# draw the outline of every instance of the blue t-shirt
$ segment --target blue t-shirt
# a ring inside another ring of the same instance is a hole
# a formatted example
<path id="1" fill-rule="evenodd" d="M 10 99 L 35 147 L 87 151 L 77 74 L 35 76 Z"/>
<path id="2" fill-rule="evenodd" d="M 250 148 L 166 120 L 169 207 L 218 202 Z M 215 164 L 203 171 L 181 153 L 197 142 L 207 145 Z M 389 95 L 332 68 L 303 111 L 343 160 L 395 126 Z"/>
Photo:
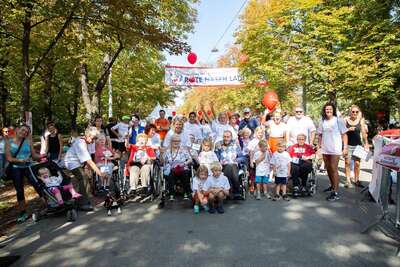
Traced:
<path id="1" fill-rule="evenodd" d="M 17 156 L 15 156 L 15 158 L 23 160 L 24 159 L 31 158 L 32 154 L 31 152 L 31 148 L 28 140 L 25 139 Z M 10 149 L 11 155 L 13 158 L 18 149 L 19 145 L 20 144 L 15 144 L 13 139 L 10 139 Z M 16 168 L 22 168 L 29 167 L 31 164 L 31 162 L 28 162 L 24 163 L 13 163 L 13 166 Z"/>

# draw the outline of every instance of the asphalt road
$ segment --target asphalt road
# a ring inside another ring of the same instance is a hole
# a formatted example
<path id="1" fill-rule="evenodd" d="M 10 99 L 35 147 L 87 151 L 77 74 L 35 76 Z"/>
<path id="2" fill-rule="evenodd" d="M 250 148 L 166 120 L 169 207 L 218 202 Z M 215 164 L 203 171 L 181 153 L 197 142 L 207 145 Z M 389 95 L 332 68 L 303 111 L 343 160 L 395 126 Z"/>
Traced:
<path id="1" fill-rule="evenodd" d="M 18 255 L 23 256 L 13 266 L 146 266 L 331 266 L 400 266 L 400 257 L 395 257 L 396 243 L 374 229 L 366 234 L 360 234 L 361 229 L 375 218 L 378 212 L 374 204 L 360 201 L 362 197 L 358 189 L 343 190 L 342 199 L 334 203 L 326 202 L 325 193 L 319 192 L 316 197 L 276 202 L 264 199 L 259 201 L 252 198 L 238 204 L 227 203 L 225 214 L 206 214 L 194 215 L 190 209 L 183 209 L 178 204 L 160 211 L 154 203 L 128 203 L 123 209 L 123 214 L 107 217 L 103 209 L 88 214 L 80 213 L 77 221 L 73 223 L 66 222 L 64 217 L 47 219 L 28 226 L 17 238 L 0 250 L 0 256 L 9 255 Z M 327 177 L 321 176 L 320 192 L 327 184 Z M 363 171 L 363 179 L 368 180 L 368 173 Z"/>

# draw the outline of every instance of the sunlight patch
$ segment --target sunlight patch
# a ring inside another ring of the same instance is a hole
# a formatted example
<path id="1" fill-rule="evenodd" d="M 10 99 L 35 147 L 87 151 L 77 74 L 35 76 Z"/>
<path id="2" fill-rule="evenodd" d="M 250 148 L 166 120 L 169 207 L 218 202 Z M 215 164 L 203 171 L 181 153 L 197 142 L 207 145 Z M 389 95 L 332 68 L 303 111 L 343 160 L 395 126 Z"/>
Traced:
<path id="1" fill-rule="evenodd" d="M 210 247 L 210 245 L 204 243 L 204 242 L 197 240 L 190 240 L 192 241 L 187 241 L 187 242 L 179 247 L 179 250 L 184 252 L 193 253 L 197 253 L 208 250 Z"/>

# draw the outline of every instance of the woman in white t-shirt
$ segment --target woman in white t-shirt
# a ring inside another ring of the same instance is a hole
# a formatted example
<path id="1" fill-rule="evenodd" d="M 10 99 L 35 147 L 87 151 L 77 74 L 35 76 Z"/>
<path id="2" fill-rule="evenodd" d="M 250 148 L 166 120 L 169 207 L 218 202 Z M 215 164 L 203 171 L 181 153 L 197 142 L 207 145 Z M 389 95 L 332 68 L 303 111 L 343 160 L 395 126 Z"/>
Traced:
<path id="1" fill-rule="evenodd" d="M 276 112 L 273 116 L 271 120 L 266 123 L 266 127 L 268 128 L 269 137 L 268 138 L 268 142 L 271 152 L 273 153 L 277 151 L 277 144 L 281 141 L 286 141 L 286 125 L 282 120 L 281 114 Z"/>
<path id="2" fill-rule="evenodd" d="M 327 201 L 332 201 L 339 200 L 338 192 L 339 182 L 338 164 L 341 155 L 347 155 L 347 147 L 348 141 L 346 133 L 347 129 L 344 120 L 341 118 L 337 117 L 335 104 L 328 103 L 324 105 L 322 112 L 322 118 L 318 127 L 318 144 L 321 150 L 330 181 L 330 187 L 323 191 L 327 192 L 331 191 L 331 195 L 327 197 Z"/>

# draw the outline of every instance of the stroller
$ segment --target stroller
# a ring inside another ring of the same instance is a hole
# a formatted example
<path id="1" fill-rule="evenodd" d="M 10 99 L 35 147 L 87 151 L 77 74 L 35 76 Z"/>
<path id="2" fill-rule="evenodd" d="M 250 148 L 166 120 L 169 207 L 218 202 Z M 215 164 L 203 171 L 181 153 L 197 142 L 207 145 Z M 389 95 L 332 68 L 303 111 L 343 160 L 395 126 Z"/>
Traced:
<path id="1" fill-rule="evenodd" d="M 35 211 L 32 215 L 32 219 L 36 222 L 45 217 L 50 216 L 66 213 L 66 217 L 68 221 L 75 221 L 77 218 L 77 204 L 75 200 L 71 196 L 70 192 L 64 190 L 60 190 L 64 203 L 59 205 L 55 196 L 45 185 L 42 180 L 39 179 L 38 173 L 39 169 L 44 168 L 49 169 L 51 175 L 58 176 L 58 173 L 61 173 L 63 179 L 61 185 L 65 185 L 70 183 L 71 179 L 56 163 L 52 161 L 47 161 L 49 162 L 44 162 L 32 165 L 29 169 L 35 182 L 40 186 L 44 193 L 44 198 L 46 199 L 47 205 L 46 209 Z"/>

